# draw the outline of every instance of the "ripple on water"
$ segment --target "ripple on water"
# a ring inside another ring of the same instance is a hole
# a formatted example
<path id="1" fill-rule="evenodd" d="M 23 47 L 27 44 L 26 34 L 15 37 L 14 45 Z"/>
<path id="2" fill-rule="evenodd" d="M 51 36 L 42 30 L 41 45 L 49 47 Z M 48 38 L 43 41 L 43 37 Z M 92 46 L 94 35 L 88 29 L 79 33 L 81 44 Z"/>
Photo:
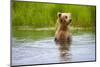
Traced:
<path id="1" fill-rule="evenodd" d="M 95 37 L 94 35 L 90 35 L 86 34 L 87 35 L 80 35 L 72 36 L 72 42 L 69 48 L 69 51 L 68 52 L 64 50 L 64 51 L 62 50 L 55 44 L 54 39 L 53 37 L 47 39 L 36 41 L 31 41 L 33 40 L 29 41 L 30 40 L 26 41 L 25 39 L 22 40 L 18 40 L 13 38 L 12 43 L 12 65 L 19 65 L 34 64 L 38 64 L 53 63 L 68 62 L 86 61 L 94 61 L 95 59 Z M 67 52 L 66 54 L 63 52 Z"/>

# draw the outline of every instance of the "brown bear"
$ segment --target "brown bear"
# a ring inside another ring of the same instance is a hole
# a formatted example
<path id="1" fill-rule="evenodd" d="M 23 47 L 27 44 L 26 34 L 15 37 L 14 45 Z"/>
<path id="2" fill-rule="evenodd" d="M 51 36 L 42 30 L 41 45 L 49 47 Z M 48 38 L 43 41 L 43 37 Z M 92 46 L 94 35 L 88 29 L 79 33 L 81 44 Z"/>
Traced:
<path id="1" fill-rule="evenodd" d="M 58 17 L 57 22 L 56 26 L 57 24 L 55 36 L 55 41 L 61 41 L 59 42 L 67 41 L 67 42 L 71 41 L 71 34 L 69 28 L 69 24 L 70 24 L 72 20 L 71 15 L 71 13 L 60 13 L 60 11 L 57 15 Z"/>

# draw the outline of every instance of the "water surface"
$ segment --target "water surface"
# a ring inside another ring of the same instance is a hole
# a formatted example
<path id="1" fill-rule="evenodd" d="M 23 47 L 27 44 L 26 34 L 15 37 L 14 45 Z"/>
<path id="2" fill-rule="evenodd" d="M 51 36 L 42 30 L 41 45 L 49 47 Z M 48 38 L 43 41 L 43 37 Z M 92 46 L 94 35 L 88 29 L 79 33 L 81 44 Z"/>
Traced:
<path id="1" fill-rule="evenodd" d="M 72 36 L 72 40 L 71 44 L 66 43 L 60 44 L 55 43 L 54 38 L 54 37 L 40 38 L 37 40 L 32 39 L 28 39 L 22 38 L 23 39 L 18 39 L 15 37 L 12 38 L 12 65 L 19 65 L 40 64 L 56 63 L 70 62 L 74 62 L 87 61 L 95 61 L 95 35 L 87 33 L 83 33 L 85 34 L 75 35 Z"/>

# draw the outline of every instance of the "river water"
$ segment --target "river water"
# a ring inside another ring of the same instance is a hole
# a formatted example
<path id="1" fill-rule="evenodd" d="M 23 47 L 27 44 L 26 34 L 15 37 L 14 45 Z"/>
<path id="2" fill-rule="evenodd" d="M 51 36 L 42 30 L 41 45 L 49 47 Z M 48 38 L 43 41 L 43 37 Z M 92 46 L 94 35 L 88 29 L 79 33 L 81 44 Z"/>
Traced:
<path id="1" fill-rule="evenodd" d="M 70 62 L 74 62 L 89 61 L 94 61 L 96 60 L 95 57 L 96 59 L 95 54 L 95 35 L 85 34 L 81 34 L 83 35 L 76 35 L 72 36 L 72 42 L 69 44 L 66 43 L 60 44 L 55 43 L 54 38 L 55 37 L 50 37 L 39 40 L 33 41 L 34 40 L 30 40 L 20 39 L 12 38 L 12 60 L 11 58 L 12 62 L 12 66 L 17 65 L 27 65 L 34 64 L 32 65 L 37 64 L 41 64 L 56 63 Z"/>

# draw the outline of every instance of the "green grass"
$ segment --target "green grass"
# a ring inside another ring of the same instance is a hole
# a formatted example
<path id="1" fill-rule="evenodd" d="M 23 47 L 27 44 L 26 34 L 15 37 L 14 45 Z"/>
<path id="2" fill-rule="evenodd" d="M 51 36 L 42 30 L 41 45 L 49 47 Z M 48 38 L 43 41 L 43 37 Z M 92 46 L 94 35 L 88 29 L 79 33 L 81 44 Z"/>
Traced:
<path id="1" fill-rule="evenodd" d="M 95 19 L 96 15 L 95 13 L 96 11 L 96 7 L 94 6 L 86 6 L 78 5 L 62 4 L 54 4 L 46 3 L 30 2 L 23 2 L 13 1 L 12 6 L 12 27 L 17 26 L 30 26 L 34 28 L 50 27 L 54 27 L 57 19 L 57 13 L 60 12 L 68 12 L 72 13 L 72 24 L 70 24 L 74 27 L 84 27 L 84 28 L 88 27 L 95 28 L 96 18 Z"/>
<path id="2" fill-rule="evenodd" d="M 91 33 L 95 34 L 95 30 L 96 16 L 96 7 L 94 6 L 85 6 L 79 5 L 63 4 L 44 3 L 32 2 L 23 2 L 13 1 L 12 4 L 12 36 L 18 39 L 30 39 L 37 40 L 49 37 L 54 37 L 55 30 L 43 30 L 37 31 L 34 29 L 40 28 L 38 29 L 42 28 L 40 29 L 49 28 L 47 29 L 51 28 L 55 28 L 55 26 L 57 18 L 57 13 L 60 12 L 68 12 L 72 13 L 72 21 L 71 26 L 73 29 L 71 31 L 73 35 L 78 35 L 86 33 L 93 34 Z M 82 28 L 81 30 L 77 28 Z"/>

